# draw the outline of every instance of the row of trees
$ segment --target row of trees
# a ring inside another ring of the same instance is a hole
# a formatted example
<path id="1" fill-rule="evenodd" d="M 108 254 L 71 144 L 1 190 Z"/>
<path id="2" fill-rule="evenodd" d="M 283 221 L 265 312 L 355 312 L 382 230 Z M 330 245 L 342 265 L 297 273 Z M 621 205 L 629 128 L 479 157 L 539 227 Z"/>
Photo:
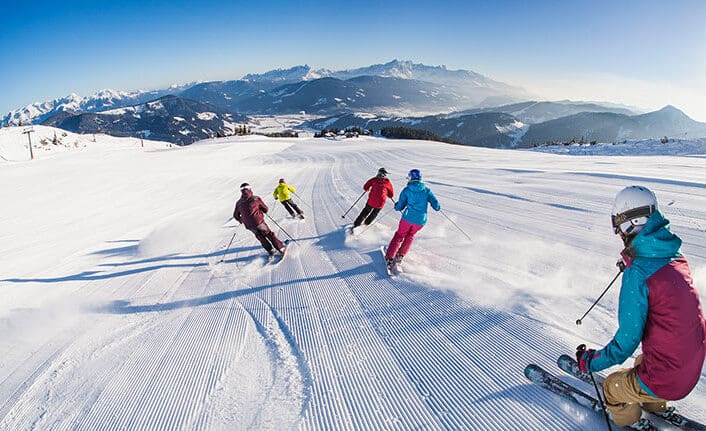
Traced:
<path id="1" fill-rule="evenodd" d="M 430 131 L 426 130 L 403 127 L 386 127 L 381 129 L 380 135 L 387 138 L 396 139 L 425 140 L 443 142 L 453 144 L 460 144 L 459 142 L 440 137 Z"/>
<path id="2" fill-rule="evenodd" d="M 314 133 L 314 138 L 327 137 L 334 137 L 338 136 L 353 137 L 357 137 L 361 135 L 373 135 L 373 129 L 365 129 L 355 126 L 357 127 L 351 127 L 341 130 L 337 128 L 327 128 L 323 129 L 319 132 Z"/>
<path id="3" fill-rule="evenodd" d="M 530 144 L 532 147 L 547 146 L 558 146 L 560 145 L 567 146 L 575 144 L 582 145 L 597 145 L 597 140 L 586 141 L 583 136 L 577 141 L 575 137 L 568 141 L 547 141 L 539 143 L 535 142 Z M 663 136 L 660 141 L 663 145 L 671 141 L 667 136 Z M 621 143 L 626 143 L 627 141 L 625 140 Z M 614 146 L 617 142 L 612 142 Z M 671 139 L 672 143 L 675 139 Z"/>

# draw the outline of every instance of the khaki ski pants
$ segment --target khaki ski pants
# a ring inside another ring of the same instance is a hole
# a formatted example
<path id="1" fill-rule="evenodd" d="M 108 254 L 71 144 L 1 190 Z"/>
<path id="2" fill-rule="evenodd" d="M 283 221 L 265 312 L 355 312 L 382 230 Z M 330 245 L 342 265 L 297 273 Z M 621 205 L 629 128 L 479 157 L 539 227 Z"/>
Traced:
<path id="1" fill-rule="evenodd" d="M 649 412 L 657 413 L 665 411 L 667 407 L 665 400 L 650 396 L 641 386 L 638 380 L 637 367 L 642 361 L 642 354 L 635 361 L 633 368 L 623 369 L 609 375 L 602 384 L 606 405 L 615 424 L 621 427 L 631 425 L 640 420 L 643 409 Z"/>

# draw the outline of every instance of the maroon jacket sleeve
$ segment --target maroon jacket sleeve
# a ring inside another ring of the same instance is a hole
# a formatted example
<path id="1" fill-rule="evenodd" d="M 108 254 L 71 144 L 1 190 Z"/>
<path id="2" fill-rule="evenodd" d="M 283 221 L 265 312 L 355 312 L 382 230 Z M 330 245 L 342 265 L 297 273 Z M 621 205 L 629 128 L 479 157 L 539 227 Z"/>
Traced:
<path id="1" fill-rule="evenodd" d="M 371 178 L 365 183 L 363 187 L 365 191 L 369 191 L 372 187 L 372 182 L 374 178 Z"/>
<path id="2" fill-rule="evenodd" d="M 263 213 L 267 213 L 269 209 L 263 200 L 258 197 L 259 206 Z"/>
<path id="3" fill-rule="evenodd" d="M 233 218 L 240 223 L 242 223 L 241 218 L 241 213 L 238 207 L 238 202 L 236 202 L 236 203 L 233 214 Z"/>

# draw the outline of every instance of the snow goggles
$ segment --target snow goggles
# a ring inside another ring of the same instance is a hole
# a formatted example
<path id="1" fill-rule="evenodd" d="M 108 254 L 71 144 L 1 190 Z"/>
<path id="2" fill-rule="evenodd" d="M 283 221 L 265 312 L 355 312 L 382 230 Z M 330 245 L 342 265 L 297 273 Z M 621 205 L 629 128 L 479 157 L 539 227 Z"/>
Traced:
<path id="1" fill-rule="evenodd" d="M 631 220 L 642 217 L 649 217 L 656 209 L 654 205 L 648 205 L 628 210 L 622 213 L 614 215 L 611 215 L 611 220 L 615 235 L 620 232 L 620 226 L 624 223 Z"/>

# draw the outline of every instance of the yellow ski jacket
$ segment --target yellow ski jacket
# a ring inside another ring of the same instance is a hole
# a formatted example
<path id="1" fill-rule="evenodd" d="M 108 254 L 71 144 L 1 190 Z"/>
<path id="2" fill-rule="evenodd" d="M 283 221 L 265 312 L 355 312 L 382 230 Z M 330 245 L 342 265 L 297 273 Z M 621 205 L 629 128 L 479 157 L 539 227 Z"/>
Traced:
<path id="1" fill-rule="evenodd" d="M 291 199 L 290 192 L 297 194 L 296 193 L 296 189 L 292 186 L 285 183 L 280 183 L 275 189 L 273 193 L 273 197 L 277 199 L 281 202 Z"/>

